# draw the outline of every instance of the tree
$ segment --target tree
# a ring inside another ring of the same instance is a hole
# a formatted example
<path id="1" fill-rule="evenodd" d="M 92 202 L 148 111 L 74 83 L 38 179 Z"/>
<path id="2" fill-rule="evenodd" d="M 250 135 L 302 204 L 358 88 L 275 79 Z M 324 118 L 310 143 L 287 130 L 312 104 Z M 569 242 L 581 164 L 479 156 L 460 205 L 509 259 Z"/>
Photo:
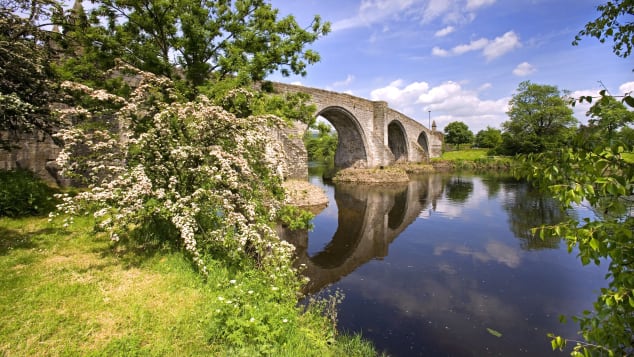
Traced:
<path id="1" fill-rule="evenodd" d="M 310 26 L 302 28 L 291 15 L 278 19 L 278 10 L 273 8 L 266 0 L 232 0 L 210 1 L 182 0 L 176 1 L 154 0 L 101 0 L 90 15 L 92 26 L 101 29 L 93 33 L 92 43 L 100 47 L 106 56 L 123 58 L 127 62 L 141 69 L 173 78 L 178 78 L 177 66 L 181 67 L 188 82 L 196 86 L 205 82 L 213 74 L 214 78 L 237 77 L 243 81 L 263 79 L 266 75 L 278 70 L 284 75 L 296 74 L 305 75 L 307 65 L 319 61 L 319 54 L 305 47 L 330 31 L 329 23 L 323 22 L 319 16 L 315 16 Z"/>
<path id="2" fill-rule="evenodd" d="M 458 149 L 460 148 L 460 144 L 471 143 L 473 140 L 473 134 L 465 123 L 457 121 L 448 124 L 444 129 L 445 137 L 445 141 L 448 143 L 457 145 Z"/>
<path id="3" fill-rule="evenodd" d="M 634 354 L 634 274 L 634 216 L 632 212 L 634 192 L 634 157 L 631 128 L 627 126 L 631 119 L 615 99 L 604 90 L 599 93 L 601 97 L 588 113 L 591 118 L 589 125 L 580 128 L 570 147 L 522 157 L 519 173 L 551 192 L 567 209 L 574 205 L 587 204 L 594 210 L 595 216 L 591 218 L 577 219 L 573 217 L 564 222 L 539 229 L 541 236 L 560 236 L 567 240 L 569 251 L 576 249 L 582 264 L 608 264 L 607 287 L 601 290 L 592 310 L 572 318 L 579 323 L 582 340 L 550 334 L 553 349 L 563 349 L 569 342 L 575 344 L 572 355 L 579 356 L 597 355 L 622 356 Z M 629 0 L 610 2 L 597 8 L 602 12 L 598 20 L 588 23 L 580 35 L 590 35 L 603 40 L 609 37 L 615 37 L 614 54 L 625 58 L 631 54 L 633 23 L 621 24 L 615 19 L 621 15 L 634 13 L 634 2 Z M 626 94 L 622 101 L 631 106 L 633 101 L 630 95 Z M 578 100 L 592 101 L 592 97 L 583 97 Z M 620 126 L 618 137 L 613 138 Z M 580 40 L 578 35 L 574 44 Z"/>
<path id="4" fill-rule="evenodd" d="M 615 143 L 619 142 L 630 146 L 634 144 L 627 134 L 629 128 L 627 125 L 634 123 L 634 112 L 628 110 L 623 103 L 613 97 L 608 95 L 604 95 L 592 106 L 586 114 L 589 118 L 588 125 L 582 125 L 576 135 L 574 145 L 590 150 L 599 147 L 611 146 Z"/>
<path id="5" fill-rule="evenodd" d="M 54 56 L 54 51 L 50 44 L 55 34 L 41 29 L 38 20 L 44 17 L 50 17 L 62 10 L 54 1 L 39 0 L 41 1 L 13 1 L 0 3 L 0 114 L 0 130 L 5 130 L 14 133 L 39 129 L 49 131 L 56 123 L 51 116 L 49 104 L 57 99 L 56 78 L 49 64 Z M 6 146 L 9 142 L 0 142 L 0 146 Z M 18 13 L 25 14 L 22 18 Z"/>
<path id="6" fill-rule="evenodd" d="M 573 42 L 573 45 L 577 45 L 581 40 L 581 36 L 589 36 L 597 38 L 603 44 L 608 38 L 613 38 L 614 42 L 612 49 L 617 56 L 625 58 L 630 55 L 634 44 L 634 23 L 631 16 L 634 15 L 634 2 L 630 0 L 614 0 L 598 6 L 597 9 L 601 14 L 598 18 L 586 24 L 584 29 L 580 31 Z"/>
<path id="7" fill-rule="evenodd" d="M 497 129 L 487 126 L 487 128 L 478 132 L 475 137 L 475 144 L 477 147 L 488 148 L 494 148 L 501 144 L 502 140 L 501 131 Z"/>
<path id="8" fill-rule="evenodd" d="M 573 112 L 567 105 L 556 86 L 534 84 L 529 81 L 524 81 L 519 84 L 517 92 L 512 98 L 509 103 L 510 108 L 508 112 L 509 120 L 502 124 L 504 132 L 503 136 L 502 151 L 506 154 L 512 154 L 538 152 L 562 146 L 570 136 L 571 127 L 578 121 L 573 117 Z"/>
<path id="9" fill-rule="evenodd" d="M 322 122 L 317 122 L 315 126 L 317 133 L 312 133 L 309 129 L 304 139 L 308 154 L 309 160 L 326 163 L 330 163 L 334 162 L 334 158 L 338 142 L 338 137 L 337 133 L 333 131 L 331 126 Z"/>

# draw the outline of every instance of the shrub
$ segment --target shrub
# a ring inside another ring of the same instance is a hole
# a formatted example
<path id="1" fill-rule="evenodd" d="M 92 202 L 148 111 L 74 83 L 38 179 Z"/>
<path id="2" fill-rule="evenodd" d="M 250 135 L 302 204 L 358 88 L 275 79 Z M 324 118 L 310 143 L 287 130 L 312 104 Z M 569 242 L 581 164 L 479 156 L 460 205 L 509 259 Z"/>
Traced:
<path id="1" fill-rule="evenodd" d="M 85 179 L 89 189 L 73 197 L 66 197 L 58 209 L 71 216 L 83 213 L 93 213 L 99 228 L 107 231 L 114 242 L 134 241 L 139 229 L 161 235 L 161 239 L 177 243 L 187 251 L 203 273 L 208 272 L 204 261 L 215 254 L 227 254 L 228 259 L 238 262 L 246 257 L 254 258 L 260 266 L 269 269 L 289 267 L 293 246 L 278 239 L 273 228 L 277 218 L 284 192 L 281 184 L 285 166 L 281 144 L 272 140 L 267 134 L 269 127 L 285 125 L 281 119 L 271 115 L 240 117 L 215 104 L 203 94 L 190 103 L 181 101 L 169 80 L 148 73 L 137 72 L 142 80 L 129 99 L 124 98 L 76 84 L 66 83 L 64 87 L 76 93 L 81 103 L 96 102 L 96 110 L 77 107 L 60 114 L 64 117 L 83 115 L 92 121 L 103 117 L 103 108 L 109 108 L 114 129 L 102 130 L 78 125 L 59 131 L 58 136 L 65 144 L 57 160 L 63 175 L 79 175 Z M 253 98 L 240 88 L 227 94 L 226 107 L 235 109 Z"/>
<path id="2" fill-rule="evenodd" d="M 0 216 L 17 217 L 33 215 L 41 215 L 46 214 L 55 208 L 56 202 L 53 196 L 57 191 L 35 176 L 32 172 L 21 169 L 8 171 L 0 171 Z"/>

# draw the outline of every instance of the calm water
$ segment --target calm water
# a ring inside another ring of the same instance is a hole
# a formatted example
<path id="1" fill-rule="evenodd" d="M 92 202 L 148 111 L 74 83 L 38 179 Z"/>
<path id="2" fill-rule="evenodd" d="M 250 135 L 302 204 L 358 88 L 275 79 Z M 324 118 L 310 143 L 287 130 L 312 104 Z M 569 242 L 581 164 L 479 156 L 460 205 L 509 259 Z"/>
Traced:
<path id="1" fill-rule="evenodd" d="M 569 254 L 564 242 L 557 240 L 542 241 L 531 234 L 530 227 L 561 221 L 566 214 L 589 215 L 586 211 L 562 212 L 553 201 L 522 183 L 506 178 L 468 175 L 427 175 L 403 184 L 392 184 L 382 187 L 363 185 L 324 184 L 320 178 L 311 176 L 311 182 L 324 187 L 330 199 L 330 205 L 314 219 L 314 230 L 307 235 L 299 233 L 293 238 L 298 246 L 299 262 L 308 265 L 306 274 L 312 279 L 306 292 L 320 295 L 338 288 L 346 296 L 339 309 L 339 326 L 341 330 L 360 332 L 380 350 L 394 356 L 517 356 L 569 355 L 552 351 L 546 333 L 553 332 L 575 339 L 577 327 L 574 323 L 560 324 L 559 314 L 574 315 L 591 308 L 598 289 L 604 286 L 605 267 L 581 266 L 574 252 Z"/>

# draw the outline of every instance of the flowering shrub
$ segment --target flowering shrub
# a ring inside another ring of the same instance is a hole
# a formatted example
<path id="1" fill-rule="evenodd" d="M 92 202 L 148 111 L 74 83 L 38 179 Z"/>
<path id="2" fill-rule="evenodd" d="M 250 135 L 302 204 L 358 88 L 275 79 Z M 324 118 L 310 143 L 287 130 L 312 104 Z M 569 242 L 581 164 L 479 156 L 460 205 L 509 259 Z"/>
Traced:
<path id="1" fill-rule="evenodd" d="M 99 228 L 108 231 L 113 241 L 134 240 L 134 231 L 149 227 L 161 232 L 163 239 L 177 241 L 189 253 L 202 272 L 206 273 L 205 255 L 220 248 L 231 258 L 241 259 L 246 253 L 267 269 L 288 268 L 293 246 L 280 240 L 271 227 L 281 206 L 284 165 L 282 148 L 266 135 L 267 127 L 285 125 L 281 119 L 268 115 L 240 118 L 213 103 L 203 95 L 191 102 L 181 102 L 168 79 L 126 67 L 118 71 L 133 71 L 140 83 L 128 99 L 66 82 L 63 87 L 75 94 L 78 105 L 59 113 L 66 122 L 77 122 L 78 116 L 83 124 L 59 132 L 57 136 L 64 142 L 64 148 L 57 160 L 63 175 L 82 177 L 89 189 L 72 197 L 65 196 L 58 209 L 72 216 L 85 212 L 93 212 Z M 166 221 L 172 229 L 161 229 Z"/>

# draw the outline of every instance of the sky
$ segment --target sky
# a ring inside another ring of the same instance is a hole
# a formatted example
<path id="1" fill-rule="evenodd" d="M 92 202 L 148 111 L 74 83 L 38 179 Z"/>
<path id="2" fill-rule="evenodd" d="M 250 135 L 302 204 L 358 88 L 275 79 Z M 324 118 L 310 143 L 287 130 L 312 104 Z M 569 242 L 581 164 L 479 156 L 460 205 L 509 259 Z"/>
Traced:
<path id="1" fill-rule="evenodd" d="M 299 1 L 271 0 L 272 5 L 280 10 L 280 15 L 293 15 L 300 25 L 308 26 L 316 14 L 332 24 L 332 31 L 308 47 L 320 53 L 321 61 L 308 67 L 308 75 L 285 77 L 275 73 L 268 79 L 347 93 L 372 100 L 385 100 L 392 107 L 428 126 L 430 117 L 441 130 L 452 121 L 462 121 L 475 133 L 487 127 L 501 128 L 500 124 L 507 120 L 508 103 L 521 81 L 552 85 L 571 92 L 573 96 L 596 95 L 604 86 L 613 96 L 634 90 L 634 56 L 624 59 L 612 54 L 611 42 L 601 43 L 596 38 L 584 37 L 577 47 L 570 44 L 586 23 L 600 16 L 596 8 L 603 1 L 581 0 L 305 0 Z M 585 123 L 588 104 L 574 106 L 575 115 L 580 122 Z"/>

